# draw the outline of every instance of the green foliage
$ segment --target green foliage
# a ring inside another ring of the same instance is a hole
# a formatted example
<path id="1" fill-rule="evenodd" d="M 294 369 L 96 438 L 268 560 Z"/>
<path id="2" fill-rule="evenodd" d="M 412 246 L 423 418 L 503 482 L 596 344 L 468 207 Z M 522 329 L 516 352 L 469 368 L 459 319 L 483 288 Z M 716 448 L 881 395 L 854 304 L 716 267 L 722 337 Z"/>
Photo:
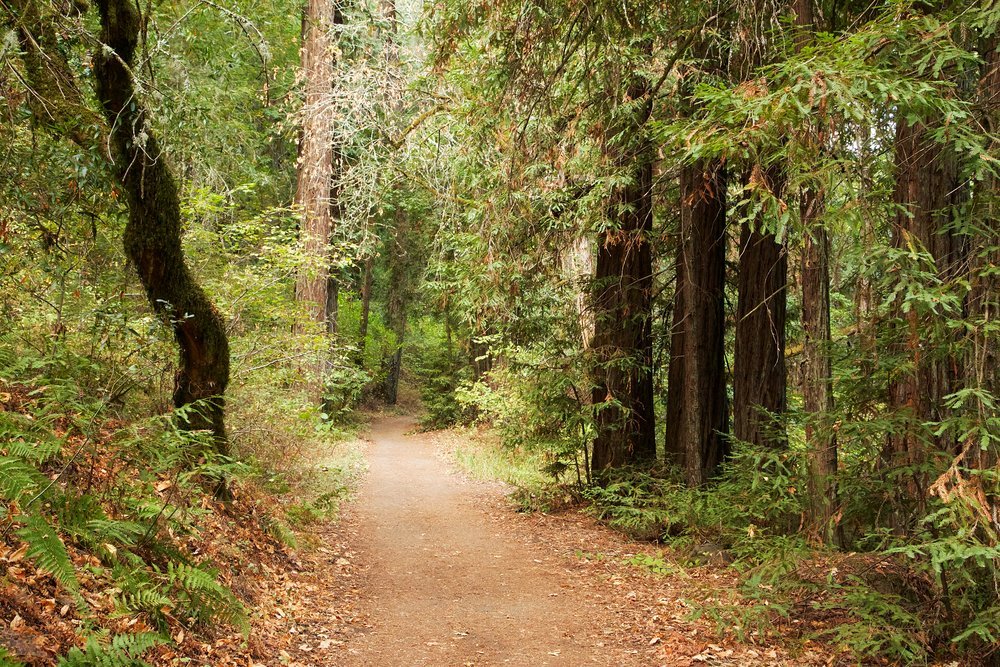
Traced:
<path id="1" fill-rule="evenodd" d="M 413 369 L 420 384 L 420 394 L 425 412 L 420 421 L 425 428 L 442 428 L 464 421 L 468 414 L 457 398 L 456 391 L 460 385 L 470 379 L 471 369 L 468 363 L 463 360 L 461 352 L 450 337 L 452 333 L 444 331 L 445 327 L 436 323 L 421 322 L 416 337 L 418 342 L 411 346 L 414 357 Z"/>
<path id="2" fill-rule="evenodd" d="M 59 582 L 68 589 L 75 592 L 79 587 L 74 567 L 69 558 L 65 546 L 57 533 L 40 515 L 29 515 L 24 518 L 25 525 L 17 531 L 17 535 L 28 545 L 26 556 L 34 560 L 39 568 L 49 573 Z"/>
<path id="3" fill-rule="evenodd" d="M 232 593 L 217 580 L 217 572 L 182 563 L 168 562 L 166 570 L 159 573 L 164 585 L 176 602 L 176 611 L 180 617 L 189 619 L 196 623 L 206 623 L 210 621 L 220 621 L 240 628 L 245 632 L 249 631 L 248 619 L 244 607 Z"/>
<path id="4" fill-rule="evenodd" d="M 353 411 L 361 399 L 365 388 L 372 382 L 372 376 L 364 369 L 351 362 L 347 353 L 343 358 L 333 361 L 326 369 L 323 376 L 323 419 L 342 420 Z"/>
<path id="5" fill-rule="evenodd" d="M 834 597 L 835 601 L 817 606 L 847 611 L 852 619 L 848 622 L 841 623 L 827 632 L 837 644 L 844 647 L 859 657 L 877 655 L 906 664 L 920 664 L 926 660 L 928 653 L 923 623 L 907 601 L 898 595 L 876 591 L 859 579 L 853 577 L 850 583 L 842 588 L 842 595 Z"/>
<path id="6" fill-rule="evenodd" d="M 24 663 L 18 661 L 13 658 L 5 647 L 0 646 L 0 667 L 24 667 Z"/>
<path id="7" fill-rule="evenodd" d="M 150 649 L 164 642 L 162 637 L 154 633 L 131 634 L 115 635 L 110 642 L 102 643 L 95 638 L 90 638 L 83 649 L 74 648 L 58 662 L 59 667 L 148 667 L 150 666 L 139 658 Z"/>

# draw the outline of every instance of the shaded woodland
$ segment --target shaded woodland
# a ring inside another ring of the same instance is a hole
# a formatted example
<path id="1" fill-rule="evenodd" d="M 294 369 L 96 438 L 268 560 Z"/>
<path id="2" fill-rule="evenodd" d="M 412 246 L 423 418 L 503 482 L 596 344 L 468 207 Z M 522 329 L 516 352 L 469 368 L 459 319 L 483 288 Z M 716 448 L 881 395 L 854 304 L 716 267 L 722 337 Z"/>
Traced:
<path id="1" fill-rule="evenodd" d="M 801 641 L 825 641 L 842 664 L 1000 664 L 1000 286 L 1000 5 L 996 2 L 781 0 L 702 2 L 309 0 L 305 2 L 76 0 L 1 1 L 0 88 L 0 554 L 0 611 L 24 620 L 17 596 L 40 590 L 75 624 L 44 650 L 0 629 L 0 664 L 133 665 L 175 643 L 178 629 L 252 626 L 228 565 L 192 546 L 219 515 L 258 526 L 257 545 L 289 542 L 296 517 L 333 515 L 356 470 L 325 466 L 319 492 L 305 452 L 356 433 L 363 409 L 419 406 L 427 429 L 474 425 L 496 436 L 511 456 L 538 460 L 549 480 L 521 498 L 530 510 L 583 509 L 638 540 L 657 541 L 693 567 L 708 552 L 736 568 L 743 604 L 706 609 L 732 637 L 765 637 L 778 617 L 837 618 L 837 624 Z M 108 604 L 137 627 L 105 621 L 86 593 L 91 585 L 114 591 Z M 27 584 L 21 568 L 30 562 L 40 578 Z M 38 620 L 33 637 L 56 632 Z"/>

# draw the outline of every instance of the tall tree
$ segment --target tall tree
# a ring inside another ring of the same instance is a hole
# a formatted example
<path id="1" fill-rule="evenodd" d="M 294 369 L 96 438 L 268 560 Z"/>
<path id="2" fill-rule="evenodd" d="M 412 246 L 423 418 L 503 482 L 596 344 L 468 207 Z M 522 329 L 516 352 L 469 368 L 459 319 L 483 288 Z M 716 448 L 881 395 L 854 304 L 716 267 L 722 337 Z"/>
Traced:
<path id="1" fill-rule="evenodd" d="M 894 200 L 898 207 L 893 229 L 893 244 L 899 249 L 916 248 L 924 251 L 939 279 L 946 283 L 956 277 L 965 254 L 963 238 L 954 228 L 954 217 L 964 193 L 959 177 L 957 156 L 950 147 L 936 141 L 930 132 L 936 121 L 914 121 L 900 116 L 896 126 L 895 145 L 896 184 Z M 951 450 L 955 447 L 950 435 L 931 436 L 925 432 L 925 423 L 941 421 L 945 416 L 944 398 L 958 387 L 962 374 L 958 359 L 947 359 L 924 351 L 928 333 L 937 327 L 924 310 L 917 307 L 905 308 L 900 300 L 896 308 L 904 328 L 900 331 L 901 351 L 908 361 L 893 372 L 889 390 L 890 409 L 909 418 L 906 427 L 888 434 L 885 455 L 892 465 L 911 467 L 910 494 L 912 498 L 922 498 L 927 482 L 920 469 L 927 455 L 926 441 L 934 442 L 940 450 Z"/>
<path id="2" fill-rule="evenodd" d="M 304 81 L 304 90 L 295 203 L 302 213 L 301 233 L 306 260 L 298 275 L 296 283 L 296 300 L 303 304 L 314 321 L 327 325 L 329 282 L 329 263 L 328 248 L 332 229 L 331 194 L 333 186 L 334 132 L 334 108 L 330 101 L 334 78 L 334 68 L 331 37 L 336 9 L 335 0 L 307 0 L 302 22 L 301 70 Z"/>
<path id="3" fill-rule="evenodd" d="M 832 381 L 829 266 L 830 254 L 829 236 L 822 218 L 825 206 L 825 191 L 821 183 L 809 183 L 799 189 L 799 213 L 803 237 L 801 253 L 801 320 L 803 331 L 803 370 L 802 385 L 803 405 L 806 415 L 805 438 L 809 462 L 809 492 L 811 507 L 811 530 L 828 543 L 837 543 L 839 534 L 834 523 L 837 495 L 834 481 L 838 465 L 836 433 L 818 422 L 821 418 L 832 413 L 834 408 Z M 813 0 L 793 0 L 792 7 L 797 30 L 794 37 L 797 52 L 810 42 L 814 26 Z M 812 148 L 811 153 L 818 156 L 827 140 L 825 126 L 828 121 L 820 112 L 814 123 L 805 128 L 798 140 Z"/>
<path id="4" fill-rule="evenodd" d="M 777 206 L 764 205 L 761 211 L 743 225 L 740 232 L 733 379 L 733 437 L 756 446 L 779 447 L 785 441 L 780 422 L 771 419 L 784 413 L 786 406 L 785 335 L 787 302 L 787 248 L 774 232 L 774 212 Z M 773 41 L 780 6 L 771 0 L 752 0 L 739 3 L 740 11 L 737 50 L 734 56 L 739 81 L 747 81 L 756 75 L 757 67 L 774 57 Z M 785 179 L 783 164 L 768 165 L 756 162 L 749 165 L 744 173 L 744 186 L 754 200 L 772 201 L 781 197 Z"/>
<path id="5" fill-rule="evenodd" d="M 976 245 L 971 253 L 970 268 L 969 316 L 973 325 L 972 348 L 967 364 L 970 383 L 996 397 L 1000 391 L 1000 350 L 997 343 L 997 323 L 1000 319 L 1000 277 L 996 270 L 1000 263 L 1000 180 L 992 175 L 973 195 L 973 218 L 978 228 L 975 235 Z M 980 52 L 985 56 L 980 74 L 976 100 L 977 116 L 985 136 L 998 137 L 1000 130 L 1000 39 L 995 34 L 981 40 Z M 984 470 L 996 464 L 998 454 L 994 449 L 975 446 L 972 450 L 972 464 Z M 994 412 L 987 406 L 980 404 L 979 409 L 984 415 Z"/>
<path id="6" fill-rule="evenodd" d="M 386 376 L 384 384 L 384 399 L 389 406 L 397 403 L 403 351 L 407 329 L 407 316 L 412 280 L 412 261 L 415 249 L 409 241 L 411 236 L 410 221 L 404 208 L 397 203 L 393 213 L 392 245 L 387 257 L 389 265 L 389 282 L 386 309 L 386 324 L 395 336 L 394 346 L 384 361 Z M 386 64 L 386 87 L 385 92 L 387 111 L 399 114 L 402 110 L 402 98 L 393 82 L 399 70 L 398 12 L 395 0 L 380 0 L 379 5 L 381 16 L 387 27 L 384 43 Z M 397 187 L 395 191 L 397 195 L 401 194 L 401 188 Z"/>
<path id="7" fill-rule="evenodd" d="M 593 349 L 595 361 L 595 383 L 592 399 L 596 407 L 596 434 L 591 462 L 595 471 L 643 460 L 654 459 L 656 455 L 653 401 L 652 334 L 651 330 L 652 262 L 649 237 L 652 227 L 652 151 L 643 135 L 645 118 L 633 118 L 619 135 L 628 137 L 630 144 L 616 160 L 631 172 L 629 183 L 614 193 L 607 213 L 613 224 L 598 242 L 593 301 L 594 322 Z M 633 85 L 628 93 L 631 99 L 643 99 L 649 91 Z"/>
<path id="8" fill-rule="evenodd" d="M 142 18 L 132 0 L 99 0 L 102 48 L 94 56 L 94 66 L 97 94 L 111 130 L 111 153 L 128 202 L 128 220 L 124 234 L 124 250 L 137 271 L 149 301 L 155 312 L 170 324 L 180 350 L 180 365 L 175 379 L 174 404 L 179 408 L 199 403 L 183 413 L 186 428 L 212 431 L 217 450 L 225 455 L 229 451 L 224 421 L 224 395 L 229 379 L 229 353 L 228 340 L 222 319 L 191 273 L 186 263 L 181 241 L 182 219 L 177 185 L 157 139 L 133 77 Z"/>
<path id="9" fill-rule="evenodd" d="M 693 486 L 701 485 L 711 478 L 728 453 L 728 407 L 725 377 L 725 325 L 724 302 L 726 242 L 726 177 L 720 160 L 698 161 L 683 167 L 680 176 L 680 229 L 677 253 L 677 267 L 667 400 L 666 453 L 684 469 L 687 483 Z"/>

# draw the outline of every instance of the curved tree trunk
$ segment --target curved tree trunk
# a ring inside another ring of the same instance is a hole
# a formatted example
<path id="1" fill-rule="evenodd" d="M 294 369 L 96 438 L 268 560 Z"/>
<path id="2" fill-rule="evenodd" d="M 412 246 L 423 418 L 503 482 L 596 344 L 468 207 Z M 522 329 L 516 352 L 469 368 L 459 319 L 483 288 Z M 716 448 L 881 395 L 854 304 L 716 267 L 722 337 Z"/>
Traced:
<path id="1" fill-rule="evenodd" d="M 103 48 L 94 55 L 97 94 L 111 129 L 111 151 L 128 203 L 129 215 L 124 234 L 124 250 L 137 271 L 151 306 L 159 316 L 170 323 L 180 350 L 180 363 L 176 378 L 173 399 L 177 409 L 197 403 L 184 413 L 183 426 L 191 430 L 209 430 L 213 433 L 216 449 L 223 454 L 229 453 L 224 421 L 224 395 L 229 379 L 229 355 L 228 340 L 221 317 L 193 277 L 185 262 L 181 240 L 181 211 L 176 183 L 157 142 L 132 76 L 141 21 L 136 5 L 130 0 L 99 0 Z"/>

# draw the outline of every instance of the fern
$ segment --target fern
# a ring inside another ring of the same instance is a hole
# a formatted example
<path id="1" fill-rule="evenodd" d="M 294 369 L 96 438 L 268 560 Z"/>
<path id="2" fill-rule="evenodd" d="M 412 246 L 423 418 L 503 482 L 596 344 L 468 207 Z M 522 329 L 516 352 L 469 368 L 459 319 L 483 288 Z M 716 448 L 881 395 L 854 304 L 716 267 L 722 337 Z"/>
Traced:
<path id="1" fill-rule="evenodd" d="M 3 499 L 12 504 L 19 503 L 25 498 L 36 493 L 48 481 L 35 468 L 28 465 L 18 458 L 7 456 L 0 456 L 0 493 Z"/>
<path id="2" fill-rule="evenodd" d="M 28 515 L 18 518 L 26 524 L 16 532 L 28 545 L 26 556 L 33 559 L 38 567 L 48 572 L 60 583 L 72 592 L 77 592 L 79 588 L 79 583 L 63 542 L 53 528 L 41 517 L 37 515 Z"/>
<path id="3" fill-rule="evenodd" d="M 121 545 L 130 546 L 136 545 L 147 532 L 147 527 L 136 522 L 105 519 L 97 519 L 89 521 L 87 527 L 93 540 L 97 542 L 115 542 Z"/>
<path id="4" fill-rule="evenodd" d="M 138 633 L 132 634 L 116 635 L 108 645 L 103 645 L 95 638 L 90 638 L 83 649 L 74 648 L 63 658 L 58 662 L 58 667 L 149 667 L 148 663 L 141 660 L 140 656 L 152 648 L 165 642 L 163 637 L 154 633 Z"/>
<path id="5" fill-rule="evenodd" d="M 25 667 L 23 663 L 18 661 L 9 653 L 7 649 L 0 645 L 0 667 Z"/>
<path id="6" fill-rule="evenodd" d="M 197 622 L 204 623 L 213 620 L 224 622 L 237 627 L 244 631 L 248 629 L 248 617 L 242 604 L 231 591 L 217 581 L 215 573 L 182 563 L 168 562 L 165 575 L 168 583 L 174 590 L 176 599 L 183 607 L 184 613 Z"/>
<path id="7" fill-rule="evenodd" d="M 116 568 L 113 572 L 115 579 L 116 585 L 121 591 L 117 601 L 117 606 L 122 613 L 141 612 L 148 613 L 158 621 L 164 621 L 164 610 L 171 610 L 176 605 L 161 589 L 156 583 L 150 580 L 145 571 L 136 569 L 130 570 Z"/>

